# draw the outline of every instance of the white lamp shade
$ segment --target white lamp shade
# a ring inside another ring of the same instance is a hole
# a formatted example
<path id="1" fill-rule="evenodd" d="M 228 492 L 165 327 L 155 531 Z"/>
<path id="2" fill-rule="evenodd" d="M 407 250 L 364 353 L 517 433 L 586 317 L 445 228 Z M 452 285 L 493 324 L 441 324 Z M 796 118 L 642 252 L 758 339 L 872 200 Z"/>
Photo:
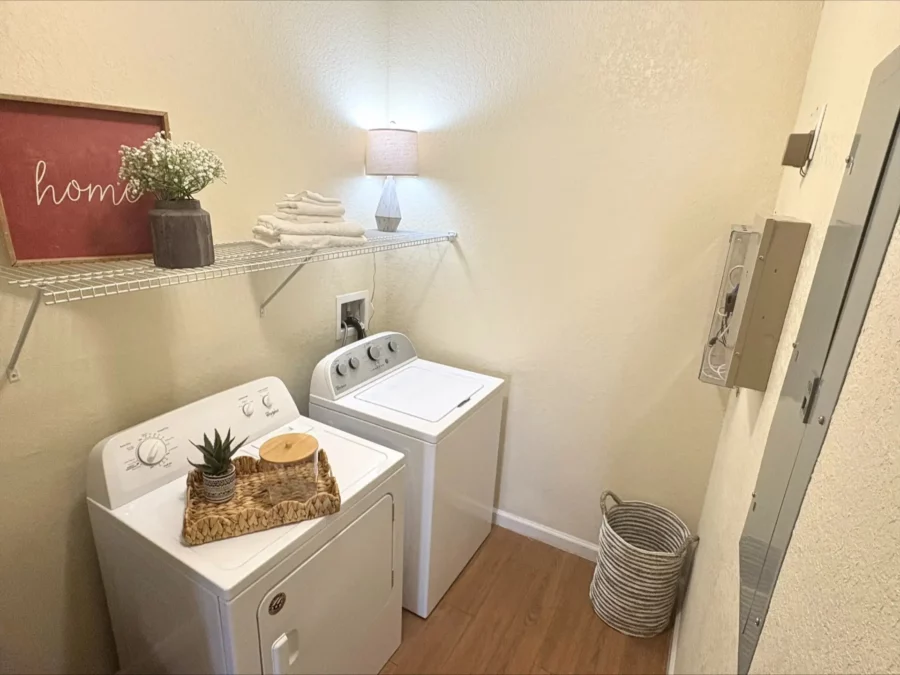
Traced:
<path id="1" fill-rule="evenodd" d="M 366 156 L 366 175 L 400 176 L 407 175 L 418 175 L 418 144 L 416 131 L 390 128 L 383 128 L 369 130 Z"/>

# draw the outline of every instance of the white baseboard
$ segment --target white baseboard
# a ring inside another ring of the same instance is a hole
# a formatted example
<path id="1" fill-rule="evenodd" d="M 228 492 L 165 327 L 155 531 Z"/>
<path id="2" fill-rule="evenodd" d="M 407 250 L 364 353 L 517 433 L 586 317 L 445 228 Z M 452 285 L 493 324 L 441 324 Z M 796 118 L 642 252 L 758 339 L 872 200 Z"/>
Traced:
<path id="1" fill-rule="evenodd" d="M 561 550 L 571 553 L 588 560 L 594 562 L 597 555 L 597 544 L 573 536 L 566 533 L 546 526 L 499 509 L 494 509 L 494 523 L 499 526 L 525 536 L 542 542 Z"/>
<path id="2" fill-rule="evenodd" d="M 671 637 L 669 653 L 667 662 L 666 675 L 674 675 L 677 648 L 682 616 L 682 608 L 679 608 L 674 619 Z"/>

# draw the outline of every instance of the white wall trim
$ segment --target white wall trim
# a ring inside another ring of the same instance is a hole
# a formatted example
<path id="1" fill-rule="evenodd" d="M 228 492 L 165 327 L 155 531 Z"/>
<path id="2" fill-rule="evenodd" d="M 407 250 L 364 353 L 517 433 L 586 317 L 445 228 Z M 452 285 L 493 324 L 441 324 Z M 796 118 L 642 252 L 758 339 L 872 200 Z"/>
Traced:
<path id="1" fill-rule="evenodd" d="M 674 675 L 675 670 L 676 656 L 680 627 L 682 616 L 682 607 L 677 612 L 674 620 L 670 643 L 669 653 L 667 662 L 666 675 Z"/>
<path id="2" fill-rule="evenodd" d="M 598 545 L 563 532 L 499 509 L 494 508 L 494 524 L 517 533 L 542 542 L 559 549 L 579 556 L 592 562 L 596 560 Z"/>

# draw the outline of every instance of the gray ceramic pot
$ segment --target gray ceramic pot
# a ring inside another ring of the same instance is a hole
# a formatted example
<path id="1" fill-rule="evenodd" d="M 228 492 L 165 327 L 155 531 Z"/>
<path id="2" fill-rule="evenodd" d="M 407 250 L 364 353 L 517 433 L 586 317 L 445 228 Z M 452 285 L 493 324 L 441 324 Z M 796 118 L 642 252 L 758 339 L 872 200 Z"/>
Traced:
<path id="1" fill-rule="evenodd" d="M 230 472 L 226 474 L 218 476 L 212 476 L 205 473 L 202 474 L 203 482 L 204 494 L 207 500 L 213 503 L 223 503 L 232 499 L 235 493 L 236 483 L 236 471 L 233 465 Z"/>
<path id="2" fill-rule="evenodd" d="M 173 201 L 157 201 L 154 208 L 150 212 L 150 222 L 153 245 L 154 263 L 160 267 L 177 269 L 208 266 L 214 264 L 215 258 L 209 213 L 202 209 L 199 200 L 190 199 Z"/>

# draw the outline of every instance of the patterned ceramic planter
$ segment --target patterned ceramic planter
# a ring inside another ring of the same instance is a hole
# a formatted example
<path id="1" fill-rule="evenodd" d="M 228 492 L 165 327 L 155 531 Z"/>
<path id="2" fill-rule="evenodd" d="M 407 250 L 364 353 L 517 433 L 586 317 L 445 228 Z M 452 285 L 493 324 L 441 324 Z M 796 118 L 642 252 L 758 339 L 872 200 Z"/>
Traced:
<path id="1" fill-rule="evenodd" d="M 226 474 L 218 476 L 213 476 L 203 473 L 203 484 L 204 494 L 207 500 L 213 503 L 223 503 L 232 499 L 235 493 L 236 481 L 236 473 L 235 468 L 233 465 L 230 471 Z"/>
<path id="2" fill-rule="evenodd" d="M 209 213 L 202 209 L 199 201 L 194 199 L 171 201 L 157 201 L 153 210 L 150 211 L 150 223 L 153 245 L 154 263 L 159 267 L 176 269 L 201 267 L 214 264 L 215 258 Z"/>

